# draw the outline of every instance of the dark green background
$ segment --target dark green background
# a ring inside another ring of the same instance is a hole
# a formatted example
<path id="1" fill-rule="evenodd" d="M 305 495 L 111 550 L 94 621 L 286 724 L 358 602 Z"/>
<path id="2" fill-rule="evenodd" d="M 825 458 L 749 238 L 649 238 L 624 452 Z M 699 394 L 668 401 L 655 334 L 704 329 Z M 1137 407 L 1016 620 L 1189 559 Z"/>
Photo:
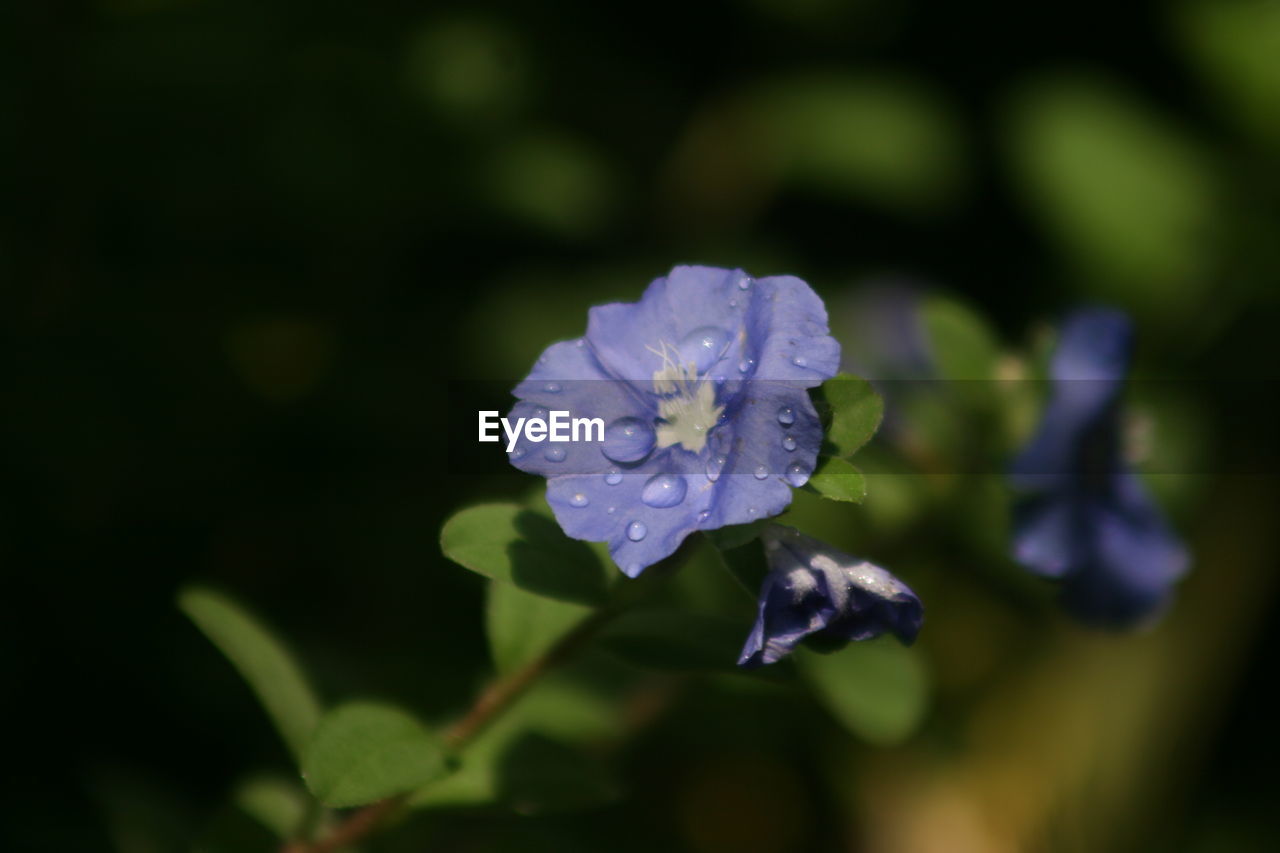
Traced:
<path id="1" fill-rule="evenodd" d="M 699 262 L 804 276 L 832 304 L 865 278 L 893 274 L 940 285 L 984 312 L 1009 345 L 1075 302 L 1102 299 L 1135 312 L 1149 374 L 1256 381 L 1259 412 L 1274 404 L 1280 181 L 1280 21 L 1242 1 L 1223 17 L 1202 4 L 788 2 L 471 4 L 112 0 L 89 4 L 20 0 L 3 11 L 0 147 L 3 367 L 0 691 L 8 722 L 1 835 L 23 850 L 165 849 L 119 827 L 171 823 L 171 838 L 194 838 L 225 818 L 225 790 L 245 770 L 286 766 L 286 755 L 238 677 L 171 604 L 180 584 L 207 580 L 250 604 L 296 646 L 325 696 L 379 695 L 438 716 L 457 709 L 486 673 L 479 580 L 439 557 L 438 524 L 466 499 L 521 493 L 532 480 L 470 477 L 448 470 L 450 422 L 479 407 L 459 379 L 518 379 L 545 343 L 581 332 L 590 303 L 632 298 L 675 262 Z M 746 813 L 769 813 L 771 785 L 805 807 L 756 832 L 783 850 L 841 849 L 856 833 L 787 731 L 810 728 L 813 709 L 768 706 L 709 692 L 651 733 L 648 752 L 625 759 L 631 797 L 581 818 L 446 820 L 432 850 L 524 849 L 730 849 Z M 1195 744 L 1175 783 L 1135 813 L 1115 849 L 1253 850 L 1275 834 L 1274 615 L 1268 570 L 1215 629 L 1239 634 L 1214 667 L 1216 701 L 1184 738 Z M 1205 477 L 1198 487 L 1217 510 L 1190 501 L 1179 522 L 1211 540 L 1224 516 L 1241 558 L 1274 565 L 1273 480 Z M 1246 416 L 1200 438 L 1211 447 L 1264 455 L 1275 438 Z M 1091 821 L 1087 802 L 1044 831 L 1052 849 L 1072 849 L 1071 821 Z M 943 624 L 963 632 L 963 601 Z M 688 802 L 721 804 L 691 819 Z"/>

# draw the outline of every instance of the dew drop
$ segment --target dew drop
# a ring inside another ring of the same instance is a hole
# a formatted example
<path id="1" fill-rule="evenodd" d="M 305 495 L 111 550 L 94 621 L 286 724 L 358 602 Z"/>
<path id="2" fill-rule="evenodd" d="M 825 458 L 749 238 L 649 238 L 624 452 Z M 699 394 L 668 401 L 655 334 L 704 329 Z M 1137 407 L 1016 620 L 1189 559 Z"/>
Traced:
<path id="1" fill-rule="evenodd" d="M 793 437 L 788 435 L 782 441 L 782 445 L 784 449 L 790 452 L 795 450 L 797 446 L 797 442 Z"/>
<path id="2" fill-rule="evenodd" d="M 759 465 L 752 474 L 758 480 L 765 480 L 768 476 L 768 471 L 764 465 Z"/>
<path id="3" fill-rule="evenodd" d="M 575 345 L 578 348 L 583 348 L 585 345 L 585 338 L 580 338 L 576 340 Z"/>
<path id="4" fill-rule="evenodd" d="M 683 477 L 670 474 L 658 474 L 649 479 L 645 484 L 642 490 L 641 498 L 644 503 L 652 507 L 661 508 L 676 506 L 684 500 L 687 490 L 687 484 Z"/>
<path id="5" fill-rule="evenodd" d="M 544 456 L 548 461 L 557 462 L 563 461 L 566 457 L 566 452 L 565 448 L 558 446 L 549 446 L 544 452 Z"/>
<path id="6" fill-rule="evenodd" d="M 622 482 L 622 474 L 617 468 L 612 468 L 604 475 L 604 480 L 607 485 L 614 486 Z"/>
<path id="7" fill-rule="evenodd" d="M 805 367 L 807 364 L 807 360 L 803 356 L 797 355 L 792 358 L 792 363 L 799 367 Z"/>
<path id="8" fill-rule="evenodd" d="M 645 421 L 634 417 L 623 417 L 614 421 L 606 428 L 602 451 L 606 457 L 616 462 L 629 463 L 639 461 L 649 454 L 654 445 L 656 437 L 653 427 Z"/>
<path id="9" fill-rule="evenodd" d="M 513 460 L 519 459 L 525 456 L 527 452 L 527 448 L 523 446 L 518 446 L 509 453 L 509 458 Z"/>
<path id="10" fill-rule="evenodd" d="M 777 413 L 777 419 L 779 423 L 785 426 L 791 426 L 795 421 L 795 414 L 793 409 L 788 406 L 782 406 Z"/>
<path id="11" fill-rule="evenodd" d="M 616 511 L 616 506 L 609 506 L 606 510 L 607 514 L 613 515 Z"/>
<path id="12" fill-rule="evenodd" d="M 750 276 L 745 276 L 738 281 L 737 285 L 739 289 L 745 291 L 749 289 L 752 281 Z"/>
<path id="13" fill-rule="evenodd" d="M 744 374 L 750 371 L 754 363 L 753 359 L 745 359 L 740 361 L 738 367 L 739 372 Z"/>
<path id="14" fill-rule="evenodd" d="M 579 492 L 572 495 L 569 501 L 571 506 L 579 508 L 587 506 L 589 503 L 589 498 L 583 493 Z"/>
<path id="15" fill-rule="evenodd" d="M 553 382 L 549 382 L 544 385 L 544 390 L 549 393 L 557 393 L 561 391 L 562 387 L 559 383 Z"/>
<path id="16" fill-rule="evenodd" d="M 758 509 L 754 507 L 748 507 L 748 517 L 754 518 L 758 513 Z"/>
<path id="17" fill-rule="evenodd" d="M 726 463 L 726 457 L 719 455 L 708 458 L 705 471 L 708 480 L 714 483 L 720 478 L 723 468 Z"/>
<path id="18" fill-rule="evenodd" d="M 786 480 L 793 486 L 798 488 L 804 485 L 809 479 L 809 473 L 804 466 L 797 462 L 789 465 L 786 471 Z"/>
<path id="19" fill-rule="evenodd" d="M 679 348 L 681 362 L 685 364 L 693 364 L 699 373 L 703 373 L 718 361 L 727 349 L 732 337 L 728 331 L 722 328 L 711 326 L 704 326 L 696 329 L 684 338 Z"/>
<path id="20" fill-rule="evenodd" d="M 647 534 L 647 527 L 642 521 L 632 521 L 627 528 L 627 536 L 631 541 L 640 542 Z"/>
<path id="21" fill-rule="evenodd" d="M 736 297 L 730 299 L 729 304 L 729 308 L 736 308 L 738 305 L 738 301 Z"/>

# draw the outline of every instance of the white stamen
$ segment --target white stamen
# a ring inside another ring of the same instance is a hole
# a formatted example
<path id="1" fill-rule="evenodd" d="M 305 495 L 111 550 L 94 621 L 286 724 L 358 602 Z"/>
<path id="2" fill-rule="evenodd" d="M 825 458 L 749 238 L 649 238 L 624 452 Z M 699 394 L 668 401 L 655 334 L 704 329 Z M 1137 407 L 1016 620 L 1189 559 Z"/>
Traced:
<path id="1" fill-rule="evenodd" d="M 659 398 L 659 415 L 661 420 L 656 429 L 656 445 L 660 448 L 681 444 L 688 450 L 697 453 L 705 447 L 708 431 L 717 424 L 724 406 L 715 406 L 715 385 L 699 375 L 695 363 L 681 363 L 678 349 L 660 340 L 661 349 L 647 348 L 662 359 L 662 366 L 652 377 L 654 392 Z"/>

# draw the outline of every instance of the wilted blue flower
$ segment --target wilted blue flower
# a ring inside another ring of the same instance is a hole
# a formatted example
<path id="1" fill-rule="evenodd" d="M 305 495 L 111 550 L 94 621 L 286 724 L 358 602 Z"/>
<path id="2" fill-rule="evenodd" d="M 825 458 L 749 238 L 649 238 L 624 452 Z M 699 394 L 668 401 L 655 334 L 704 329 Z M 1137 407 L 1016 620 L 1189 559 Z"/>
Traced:
<path id="1" fill-rule="evenodd" d="M 1189 554 L 1169 527 L 1160 510 L 1125 461 L 1122 444 L 1121 398 L 1130 358 L 1132 327 L 1121 312 L 1097 308 L 1077 311 L 1064 321 L 1050 366 L 1051 394 L 1038 431 L 1012 464 L 1011 480 L 1024 494 L 1014 506 L 1013 557 L 1036 573 L 1061 580 L 1064 605 L 1081 621 L 1118 627 L 1131 625 L 1158 611 L 1169 597 L 1173 583 L 1187 571 Z"/>
<path id="2" fill-rule="evenodd" d="M 888 632 L 896 635 L 905 645 L 913 642 L 923 622 L 923 608 L 917 596 L 903 583 L 883 569 L 787 527 L 772 524 L 761 534 L 770 570 L 761 588 L 757 619 L 740 656 L 739 666 L 752 667 L 773 663 L 790 653 L 807 636 L 827 646 L 872 638 Z"/>
<path id="3" fill-rule="evenodd" d="M 573 538 L 607 542 L 614 561 L 631 577 L 675 551 L 688 534 L 778 515 L 791 501 L 791 486 L 802 486 L 814 469 L 822 436 L 820 421 L 805 391 L 837 373 L 841 349 L 829 334 L 824 304 L 806 283 L 790 275 L 756 279 L 739 270 L 686 266 L 652 282 L 639 302 L 607 304 L 590 309 L 586 337 L 549 346 L 514 393 L 520 400 L 509 417 L 545 417 L 548 410 L 568 410 L 575 417 L 603 418 L 604 442 L 536 443 L 522 438 L 509 455 L 514 466 L 547 477 L 547 499 L 563 529 Z"/>

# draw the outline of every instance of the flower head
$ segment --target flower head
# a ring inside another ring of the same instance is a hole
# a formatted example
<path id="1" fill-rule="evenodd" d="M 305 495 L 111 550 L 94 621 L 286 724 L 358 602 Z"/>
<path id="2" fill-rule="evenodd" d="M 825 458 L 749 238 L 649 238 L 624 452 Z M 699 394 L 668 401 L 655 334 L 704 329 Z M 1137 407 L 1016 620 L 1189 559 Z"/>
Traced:
<path id="1" fill-rule="evenodd" d="M 603 419 L 603 442 L 535 443 L 523 437 L 509 454 L 515 467 L 547 477 L 547 498 L 562 528 L 573 538 L 607 542 L 614 561 L 631 577 L 674 551 L 689 533 L 775 516 L 791 502 L 791 487 L 802 485 L 813 471 L 822 437 L 821 425 L 806 391 L 837 373 L 840 347 L 828 333 L 826 310 L 808 284 L 790 275 L 755 279 L 740 270 L 680 266 L 650 284 L 639 302 L 607 304 L 590 309 L 585 337 L 549 346 L 514 393 L 519 399 L 510 417 L 545 417 L 549 410 L 570 410 L 573 416 Z"/>
<path id="2" fill-rule="evenodd" d="M 1121 398 L 1130 358 L 1132 328 L 1127 316 L 1109 309 L 1084 309 L 1066 318 L 1050 365 L 1051 395 L 1038 430 L 1011 466 L 1011 482 L 1024 493 L 1014 507 L 1013 557 L 1037 574 L 1061 580 L 1064 605 L 1076 616 L 1086 622 L 1119 627 L 1136 623 L 1158 611 L 1167 600 L 1173 583 L 1186 572 L 1190 557 L 1165 520 L 1161 512 L 1123 457 Z"/>
<path id="3" fill-rule="evenodd" d="M 770 571 L 762 584 L 757 619 L 740 656 L 739 666 L 752 667 L 773 663 L 790 653 L 807 636 L 830 646 L 873 638 L 887 632 L 895 635 L 906 645 L 914 641 L 923 621 L 923 606 L 913 591 L 887 571 L 787 527 L 771 524 L 762 535 Z"/>

